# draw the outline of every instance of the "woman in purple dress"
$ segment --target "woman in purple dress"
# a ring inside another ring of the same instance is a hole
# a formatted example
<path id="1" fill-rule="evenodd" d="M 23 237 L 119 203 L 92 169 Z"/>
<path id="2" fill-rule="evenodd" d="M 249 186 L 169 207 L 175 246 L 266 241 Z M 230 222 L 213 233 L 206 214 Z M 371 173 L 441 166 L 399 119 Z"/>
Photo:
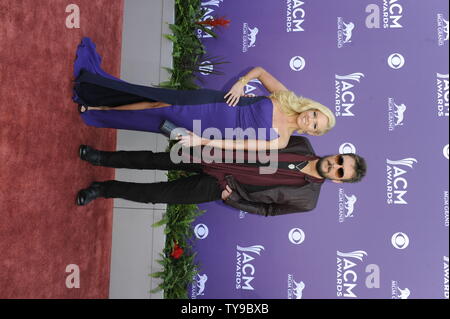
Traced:
<path id="1" fill-rule="evenodd" d="M 79 105 L 79 112 L 85 123 L 92 126 L 153 132 L 160 133 L 160 125 L 165 119 L 190 131 L 190 136 L 179 137 L 181 145 L 187 146 L 208 145 L 225 149 L 246 150 L 276 149 L 286 147 L 290 137 L 295 131 L 302 134 L 323 135 L 335 125 L 335 117 L 329 109 L 321 104 L 312 100 L 297 96 L 261 67 L 256 67 L 238 80 L 228 92 L 205 89 L 193 90 L 172 90 L 131 84 L 109 75 L 101 69 L 101 57 L 96 51 L 94 43 L 88 38 L 83 38 L 77 50 L 77 56 L 74 66 L 75 83 L 73 100 Z M 243 88 L 250 80 L 258 78 L 271 94 L 270 96 L 247 97 L 243 95 Z"/>

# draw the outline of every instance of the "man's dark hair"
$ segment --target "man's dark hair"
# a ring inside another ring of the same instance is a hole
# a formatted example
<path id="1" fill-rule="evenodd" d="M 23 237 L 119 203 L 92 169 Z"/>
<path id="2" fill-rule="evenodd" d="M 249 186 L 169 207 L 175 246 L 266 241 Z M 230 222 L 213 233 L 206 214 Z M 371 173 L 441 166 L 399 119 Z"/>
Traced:
<path id="1" fill-rule="evenodd" d="M 344 182 L 353 183 L 361 181 L 364 176 L 365 176 L 367 168 L 366 162 L 364 158 L 360 156 L 353 153 L 346 153 L 341 155 L 346 155 L 351 157 L 355 160 L 355 164 L 354 168 L 355 172 L 352 178 L 348 179 L 342 180 Z"/>

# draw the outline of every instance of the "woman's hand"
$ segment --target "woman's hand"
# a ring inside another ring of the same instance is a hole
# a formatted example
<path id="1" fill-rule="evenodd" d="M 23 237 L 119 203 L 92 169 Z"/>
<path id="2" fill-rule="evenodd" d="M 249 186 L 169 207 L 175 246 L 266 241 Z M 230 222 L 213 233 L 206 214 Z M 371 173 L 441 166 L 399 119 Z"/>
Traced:
<path id="1" fill-rule="evenodd" d="M 185 147 L 190 147 L 201 146 L 206 140 L 197 135 L 192 132 L 187 130 L 188 133 L 189 134 L 184 136 L 180 135 L 176 138 L 180 141 L 178 143 Z"/>
<path id="2" fill-rule="evenodd" d="M 231 195 L 232 191 L 232 189 L 227 185 L 226 184 L 226 189 L 222 191 L 222 200 L 227 200 L 230 195 Z"/>
<path id="3" fill-rule="evenodd" d="M 234 84 L 230 90 L 224 97 L 224 99 L 228 101 L 225 102 L 230 106 L 236 106 L 241 96 L 244 96 L 244 92 L 243 90 L 245 86 L 241 81 L 239 81 Z"/>

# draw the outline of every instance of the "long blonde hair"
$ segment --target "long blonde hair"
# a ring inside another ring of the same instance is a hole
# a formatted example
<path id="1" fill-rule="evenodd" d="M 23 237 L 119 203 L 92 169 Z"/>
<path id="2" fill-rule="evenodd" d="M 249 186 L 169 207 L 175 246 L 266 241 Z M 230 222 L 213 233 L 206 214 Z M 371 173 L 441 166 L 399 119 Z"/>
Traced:
<path id="1" fill-rule="evenodd" d="M 297 115 L 301 113 L 312 109 L 316 109 L 323 113 L 328 119 L 328 124 L 324 131 L 319 132 L 319 135 L 322 135 L 328 131 L 335 126 L 336 120 L 334 115 L 332 111 L 327 107 L 319 103 L 308 98 L 301 97 L 297 96 L 294 92 L 290 91 L 278 91 L 271 94 L 270 97 L 276 99 L 280 104 L 282 110 L 287 116 Z M 297 133 L 303 134 L 304 132 L 298 129 Z"/>

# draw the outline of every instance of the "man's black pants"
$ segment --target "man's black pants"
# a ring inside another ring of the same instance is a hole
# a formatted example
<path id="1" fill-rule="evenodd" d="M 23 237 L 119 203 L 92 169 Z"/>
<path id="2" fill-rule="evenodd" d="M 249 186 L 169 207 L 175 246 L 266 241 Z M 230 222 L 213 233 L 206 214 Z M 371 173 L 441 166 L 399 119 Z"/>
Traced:
<path id="1" fill-rule="evenodd" d="M 167 182 L 145 183 L 138 183 L 115 181 L 116 180 L 101 182 L 101 193 L 104 198 L 121 198 L 132 201 L 146 203 L 190 204 L 195 204 L 212 201 L 220 200 L 222 191 L 216 178 L 207 174 L 203 173 L 201 165 L 197 163 L 172 163 L 169 152 L 161 152 L 155 153 L 151 151 L 125 151 L 109 152 L 101 151 L 101 165 L 104 166 L 118 168 L 141 169 L 180 170 L 199 173 L 194 175 Z"/>

